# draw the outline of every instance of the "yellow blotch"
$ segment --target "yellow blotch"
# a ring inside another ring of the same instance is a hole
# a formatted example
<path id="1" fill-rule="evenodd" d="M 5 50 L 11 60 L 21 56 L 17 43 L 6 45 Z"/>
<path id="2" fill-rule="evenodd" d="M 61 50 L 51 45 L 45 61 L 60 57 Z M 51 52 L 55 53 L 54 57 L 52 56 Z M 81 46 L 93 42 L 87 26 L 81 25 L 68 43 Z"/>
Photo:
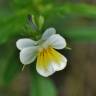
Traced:
<path id="1" fill-rule="evenodd" d="M 41 49 L 43 50 L 39 52 L 37 58 L 37 65 L 39 68 L 43 68 L 47 70 L 48 66 L 51 62 L 55 62 L 56 64 L 60 64 L 60 63 L 62 59 L 62 55 L 54 49 L 50 47 L 46 48 L 48 49 Z"/>

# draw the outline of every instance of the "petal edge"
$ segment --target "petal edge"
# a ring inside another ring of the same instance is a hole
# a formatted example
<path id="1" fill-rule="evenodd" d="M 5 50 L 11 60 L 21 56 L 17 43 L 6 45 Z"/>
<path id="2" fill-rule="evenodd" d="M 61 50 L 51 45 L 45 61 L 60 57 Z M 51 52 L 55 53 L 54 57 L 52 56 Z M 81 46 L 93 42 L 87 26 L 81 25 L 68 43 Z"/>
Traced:
<path id="1" fill-rule="evenodd" d="M 26 65 L 31 63 L 36 59 L 37 51 L 37 47 L 29 47 L 27 48 L 23 48 L 25 49 L 21 50 L 20 55 L 20 60 L 22 63 L 22 64 Z"/>
<path id="2" fill-rule="evenodd" d="M 50 28 L 46 29 L 42 36 L 42 40 L 46 40 L 51 36 L 55 34 L 56 34 L 56 29 L 54 28 Z"/>
<path id="3" fill-rule="evenodd" d="M 25 48 L 35 46 L 36 42 L 36 41 L 26 38 L 21 39 L 17 40 L 16 45 L 19 50 L 21 50 Z"/>

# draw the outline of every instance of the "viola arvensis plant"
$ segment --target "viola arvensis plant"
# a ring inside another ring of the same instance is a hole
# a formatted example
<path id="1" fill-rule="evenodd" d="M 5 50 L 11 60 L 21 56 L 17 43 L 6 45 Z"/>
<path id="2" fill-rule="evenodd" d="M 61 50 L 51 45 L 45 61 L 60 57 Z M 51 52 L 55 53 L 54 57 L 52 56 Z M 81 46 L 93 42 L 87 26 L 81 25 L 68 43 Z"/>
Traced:
<path id="1" fill-rule="evenodd" d="M 37 72 L 41 75 L 45 77 L 47 77 L 53 74 L 54 72 L 62 70 L 66 67 L 67 61 L 66 57 L 65 57 L 55 50 L 56 49 L 62 49 L 66 47 L 66 43 L 65 39 L 61 36 L 62 35 L 56 34 L 56 30 L 53 28 L 48 28 L 43 34 L 40 40 L 36 41 L 33 40 L 28 38 L 19 39 L 16 43 L 17 48 L 20 50 L 20 61 L 23 62 L 21 63 L 25 65 L 30 64 L 37 58 L 36 67 Z"/>

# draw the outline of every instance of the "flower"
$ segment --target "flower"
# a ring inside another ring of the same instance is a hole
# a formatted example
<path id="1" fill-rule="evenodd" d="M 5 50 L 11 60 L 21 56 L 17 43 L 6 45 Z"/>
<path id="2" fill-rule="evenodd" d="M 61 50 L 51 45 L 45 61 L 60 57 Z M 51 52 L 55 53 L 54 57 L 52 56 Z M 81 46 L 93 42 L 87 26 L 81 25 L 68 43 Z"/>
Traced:
<path id="1" fill-rule="evenodd" d="M 66 43 L 65 39 L 61 36 L 62 35 L 56 34 L 56 30 L 53 28 L 48 28 L 43 34 L 40 40 L 36 41 L 27 38 L 19 39 L 16 43 L 17 48 L 20 50 L 20 60 L 22 63 L 22 64 L 26 65 L 32 63 L 37 57 L 36 69 L 39 74 L 45 77 L 47 77 L 51 75 L 57 71 L 63 70 L 66 67 L 67 61 L 66 57 L 65 57 L 55 50 L 56 49 L 62 49 L 66 47 Z"/>

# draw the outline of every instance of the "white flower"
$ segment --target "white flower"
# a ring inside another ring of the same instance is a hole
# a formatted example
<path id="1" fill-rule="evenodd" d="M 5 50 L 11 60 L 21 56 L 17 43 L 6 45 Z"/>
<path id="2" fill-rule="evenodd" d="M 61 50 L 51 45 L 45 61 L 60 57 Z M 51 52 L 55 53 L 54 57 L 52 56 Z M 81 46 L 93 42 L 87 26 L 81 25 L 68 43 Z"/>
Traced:
<path id="1" fill-rule="evenodd" d="M 20 50 L 20 60 L 22 63 L 22 64 L 26 65 L 32 63 L 37 57 L 36 69 L 39 74 L 45 77 L 47 77 L 51 75 L 55 72 L 61 70 L 62 70 L 66 67 L 67 61 L 67 59 L 65 57 L 55 50 L 56 49 L 62 49 L 66 47 L 66 42 L 64 38 L 58 34 L 56 34 L 56 30 L 53 28 L 48 28 L 44 33 L 39 41 L 35 41 L 31 39 L 23 38 L 25 39 L 19 39 L 16 43 L 17 48 Z"/>

